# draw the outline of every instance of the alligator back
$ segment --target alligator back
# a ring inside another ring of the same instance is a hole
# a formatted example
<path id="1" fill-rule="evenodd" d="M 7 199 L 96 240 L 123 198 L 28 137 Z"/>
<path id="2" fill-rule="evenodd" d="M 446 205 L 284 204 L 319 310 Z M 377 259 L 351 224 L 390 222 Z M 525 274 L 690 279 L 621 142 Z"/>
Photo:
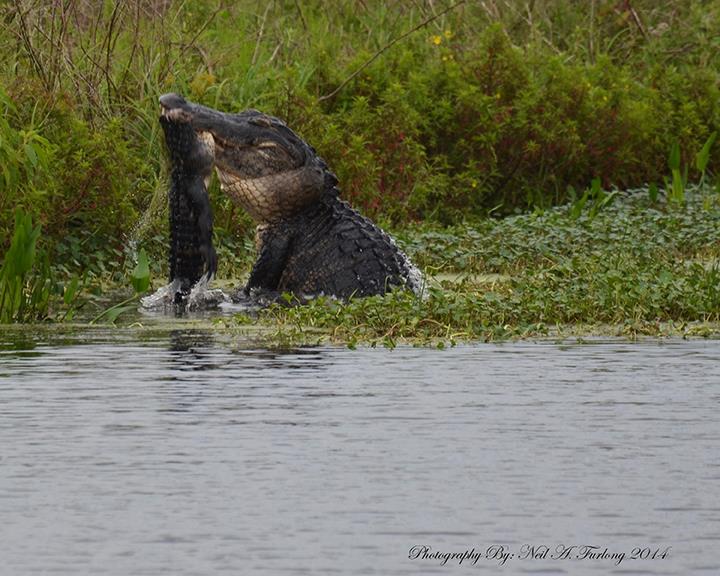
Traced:
<path id="1" fill-rule="evenodd" d="M 421 289 L 421 278 L 419 272 L 388 235 L 372 222 L 333 195 L 328 195 L 322 202 L 283 225 L 291 231 L 292 236 L 286 264 L 278 284 L 278 290 L 302 294 L 321 294 L 332 295 L 342 298 L 383 294 L 394 287 L 405 286 L 417 292 Z"/>

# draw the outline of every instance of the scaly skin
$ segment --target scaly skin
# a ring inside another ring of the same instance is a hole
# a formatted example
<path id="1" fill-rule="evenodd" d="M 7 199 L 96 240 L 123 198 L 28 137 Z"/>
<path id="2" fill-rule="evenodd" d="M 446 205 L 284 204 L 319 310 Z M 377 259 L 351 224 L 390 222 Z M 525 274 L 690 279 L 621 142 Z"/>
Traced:
<path id="1" fill-rule="evenodd" d="M 224 192 L 250 214 L 257 223 L 257 243 L 258 255 L 245 290 L 260 289 L 293 293 L 300 296 L 324 294 L 343 298 L 383 294 L 394 287 L 406 287 L 418 293 L 422 290 L 422 276 L 385 232 L 338 198 L 337 178 L 313 149 L 278 119 L 253 110 L 230 115 L 186 101 L 180 95 L 168 94 L 160 98 L 164 120 L 184 126 L 183 135 L 191 125 L 196 134 L 195 145 L 189 147 L 189 154 L 201 156 L 204 171 L 210 154 Z M 185 266 L 184 253 L 178 245 L 174 252 L 181 255 L 175 266 Z M 198 269 L 190 249 L 188 269 Z M 196 172 L 179 172 L 179 177 L 194 179 Z M 199 237 L 208 238 L 203 228 Z M 180 218 L 182 226 L 191 220 Z"/>
<path id="2" fill-rule="evenodd" d="M 324 294 L 342 298 L 383 294 L 394 287 L 406 286 L 419 290 L 420 286 L 415 284 L 412 265 L 387 234 L 334 195 L 329 194 L 297 215 L 259 226 L 258 257 L 245 290 L 260 288 L 303 295 Z"/>
<path id="3" fill-rule="evenodd" d="M 164 131 L 172 166 L 171 171 L 171 185 L 168 193 L 170 218 L 170 251 L 169 258 L 170 282 L 179 281 L 178 291 L 173 298 L 175 303 L 181 303 L 192 287 L 204 275 L 213 276 L 217 267 L 217 261 L 212 242 L 212 213 L 205 182 L 211 174 L 213 164 L 212 156 L 189 124 L 172 122 L 163 116 L 160 121 Z"/>

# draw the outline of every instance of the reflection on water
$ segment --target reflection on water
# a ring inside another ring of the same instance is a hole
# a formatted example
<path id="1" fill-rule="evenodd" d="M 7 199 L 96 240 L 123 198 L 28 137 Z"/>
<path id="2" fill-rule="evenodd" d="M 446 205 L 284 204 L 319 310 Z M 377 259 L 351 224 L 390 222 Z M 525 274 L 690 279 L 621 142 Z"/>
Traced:
<path id="1" fill-rule="evenodd" d="M 720 570 L 716 549 L 720 543 L 720 463 L 718 459 L 720 382 L 717 376 L 720 342 L 669 342 L 661 344 L 596 343 L 592 345 L 514 344 L 466 346 L 444 351 L 411 349 L 351 351 L 333 348 L 286 350 L 244 349 L 206 329 L 179 329 L 168 332 L 109 331 L 0 335 L 0 538 L 4 570 L 9 574 L 189 575 L 194 574 L 444 574 L 470 570 L 482 573 L 605 574 L 717 574 Z M 585 560 L 522 558 L 522 549 L 599 545 L 599 557 Z M 441 552 L 486 551 L 495 544 L 508 555 L 463 562 L 407 557 L 413 545 Z M 634 549 L 664 550 L 673 547 L 664 559 L 630 559 Z M 607 547 L 607 555 L 627 554 L 621 562 L 600 554 Z"/>

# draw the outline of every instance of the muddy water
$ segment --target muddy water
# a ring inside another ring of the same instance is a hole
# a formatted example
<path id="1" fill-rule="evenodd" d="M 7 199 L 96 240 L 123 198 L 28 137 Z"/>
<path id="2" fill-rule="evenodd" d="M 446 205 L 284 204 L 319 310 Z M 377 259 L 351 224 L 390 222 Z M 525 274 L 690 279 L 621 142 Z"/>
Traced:
<path id="1" fill-rule="evenodd" d="M 141 334 L 130 331 L 65 334 L 3 331 L 0 335 L 0 567 L 1 574 L 133 575 L 284 574 L 719 574 L 720 570 L 720 342 L 708 342 L 472 345 L 441 351 L 407 348 L 387 350 L 322 348 L 270 351 L 217 336 L 208 330 L 180 330 Z"/>

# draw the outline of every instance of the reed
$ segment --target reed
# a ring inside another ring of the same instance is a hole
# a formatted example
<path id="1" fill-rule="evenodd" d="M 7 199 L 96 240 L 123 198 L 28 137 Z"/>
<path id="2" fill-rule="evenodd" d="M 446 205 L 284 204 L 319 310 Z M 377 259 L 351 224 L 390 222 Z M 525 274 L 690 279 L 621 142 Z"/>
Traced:
<path id="1" fill-rule="evenodd" d="M 31 274 L 36 263 L 37 249 L 36 245 L 40 234 L 40 225 L 33 226 L 32 219 L 19 208 L 15 213 L 15 228 L 10 247 L 3 259 L 0 271 L 0 323 L 20 322 L 44 318 L 47 314 L 50 296 L 50 286 L 49 269 L 46 258 L 41 260 L 38 274 Z"/>

